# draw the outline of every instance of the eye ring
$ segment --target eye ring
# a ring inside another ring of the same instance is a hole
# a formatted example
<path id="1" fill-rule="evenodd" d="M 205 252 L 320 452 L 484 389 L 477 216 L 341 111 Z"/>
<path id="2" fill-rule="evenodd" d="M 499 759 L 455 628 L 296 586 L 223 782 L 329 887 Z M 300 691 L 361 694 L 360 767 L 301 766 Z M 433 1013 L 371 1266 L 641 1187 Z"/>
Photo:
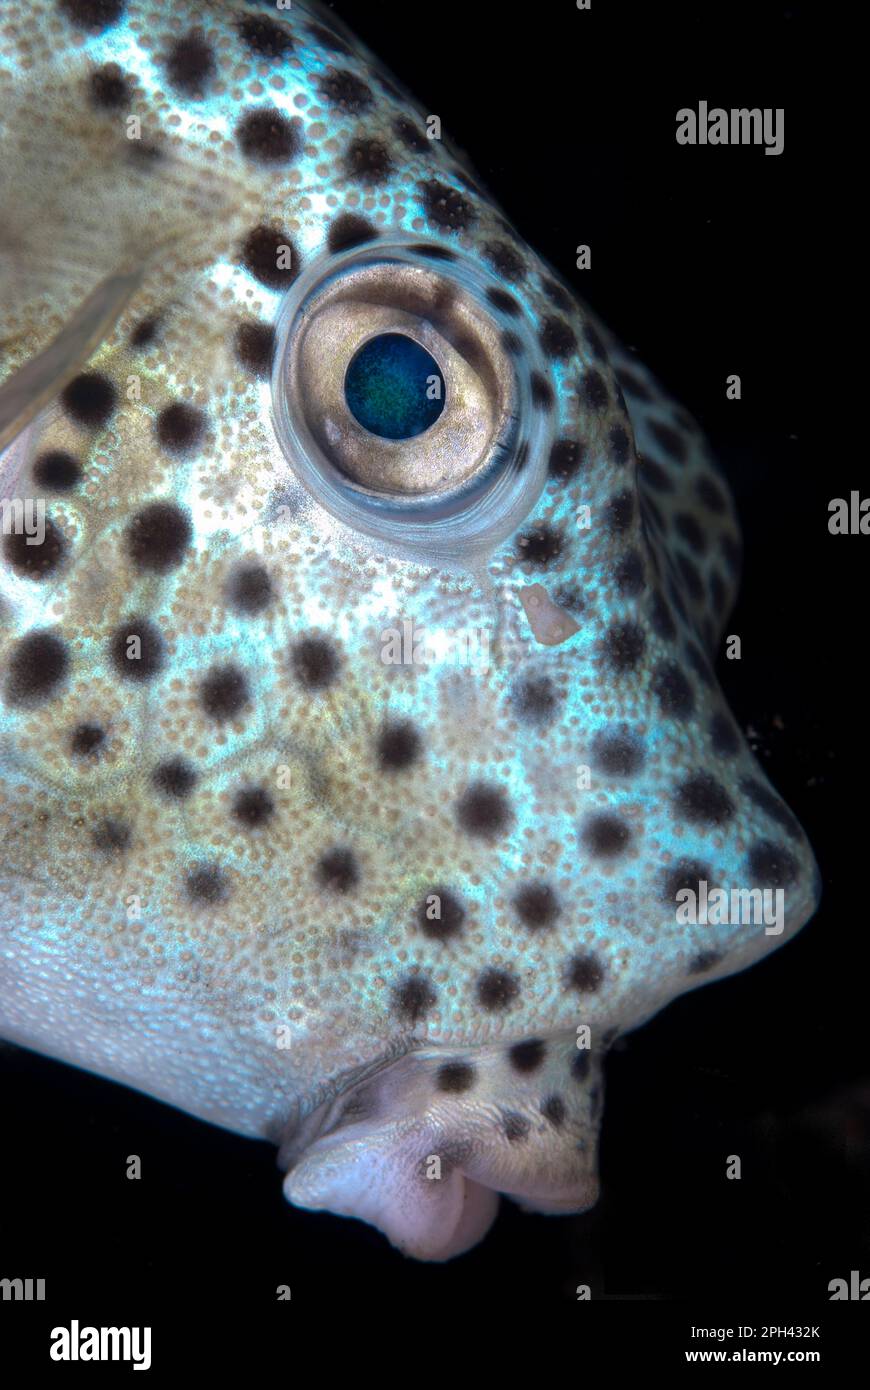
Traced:
<path id="1" fill-rule="evenodd" d="M 316 501 L 346 526 L 382 542 L 382 548 L 423 560 L 466 560 L 472 552 L 490 547 L 516 527 L 545 483 L 545 424 L 530 407 L 528 394 L 502 341 L 502 326 L 484 299 L 488 281 L 470 258 L 445 270 L 417 262 L 413 239 L 311 261 L 279 308 L 272 382 L 272 416 L 278 441 L 290 467 Z M 395 439 L 370 432 L 352 413 L 345 392 L 347 368 L 367 342 L 392 334 L 408 337 L 432 358 L 443 380 L 445 404 L 437 418 L 421 433 Z M 530 417 L 526 451 L 518 450 L 521 420 Z M 529 356 L 536 358 L 534 332 L 529 323 Z"/>

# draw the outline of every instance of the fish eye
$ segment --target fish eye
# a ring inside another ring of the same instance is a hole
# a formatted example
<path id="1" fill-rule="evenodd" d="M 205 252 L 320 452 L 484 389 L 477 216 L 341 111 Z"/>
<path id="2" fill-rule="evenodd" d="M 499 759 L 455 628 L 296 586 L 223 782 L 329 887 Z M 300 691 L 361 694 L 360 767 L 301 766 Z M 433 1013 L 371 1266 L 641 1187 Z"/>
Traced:
<path id="1" fill-rule="evenodd" d="M 296 282 L 279 310 L 272 388 L 273 421 L 288 464 L 321 505 L 347 525 L 424 561 L 491 546 L 510 532 L 543 485 L 545 470 L 528 465 L 530 449 L 519 450 L 525 418 L 533 416 L 513 360 L 502 344 L 504 326 L 487 302 L 479 268 L 459 258 L 446 270 L 416 263 L 413 244 L 399 243 L 392 247 L 321 261 Z"/>

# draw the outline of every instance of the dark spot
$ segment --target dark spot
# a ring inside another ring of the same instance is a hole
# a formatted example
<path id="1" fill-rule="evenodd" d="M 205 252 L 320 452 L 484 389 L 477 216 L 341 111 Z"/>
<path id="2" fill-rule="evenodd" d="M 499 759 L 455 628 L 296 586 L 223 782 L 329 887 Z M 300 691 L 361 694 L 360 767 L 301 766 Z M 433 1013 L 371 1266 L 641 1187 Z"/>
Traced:
<path id="1" fill-rule="evenodd" d="M 578 1049 L 571 1065 L 571 1074 L 575 1081 L 582 1083 L 588 1078 L 591 1066 L 591 1051 L 586 1047 L 585 1049 Z"/>
<path id="2" fill-rule="evenodd" d="M 541 287 L 545 295 L 554 306 L 568 313 L 574 306 L 570 295 L 562 286 L 552 279 L 544 278 L 541 282 Z"/>
<path id="3" fill-rule="evenodd" d="M 547 1120 L 557 1128 L 561 1127 L 564 1123 L 566 1112 L 565 1102 L 560 1096 L 553 1094 L 543 1100 L 541 1106 L 541 1112 Z"/>
<path id="4" fill-rule="evenodd" d="M 748 864 L 751 882 L 765 888 L 784 888 L 795 882 L 799 875 L 799 866 L 790 852 L 780 845 L 768 840 L 760 840 L 755 842 L 748 856 Z"/>
<path id="5" fill-rule="evenodd" d="M 293 51 L 293 39 L 290 31 L 266 17 L 252 16 L 239 20 L 238 31 L 242 40 L 251 53 L 262 58 L 280 58 Z"/>
<path id="6" fill-rule="evenodd" d="M 131 97 L 131 87 L 118 65 L 110 63 L 96 68 L 91 72 L 89 80 L 89 94 L 92 105 L 98 108 L 109 110 L 121 109 L 129 104 Z"/>
<path id="7" fill-rule="evenodd" d="M 118 21 L 124 11 L 124 0 L 59 0 L 61 10 L 75 27 L 93 32 L 99 32 Z"/>
<path id="8" fill-rule="evenodd" d="M 211 862 L 202 862 L 189 870 L 185 878 L 185 884 L 188 897 L 195 902 L 213 905 L 225 900 L 228 895 L 229 887 L 225 873 L 218 864 Z"/>
<path id="9" fill-rule="evenodd" d="M 507 970 L 490 967 L 479 976 L 476 986 L 477 999 L 483 1008 L 491 1012 L 507 1010 L 519 994 L 519 984 L 515 976 Z"/>
<path id="10" fill-rule="evenodd" d="M 205 432 L 206 418 L 203 412 L 197 408 L 182 402 L 175 402 L 159 412 L 156 424 L 156 430 L 158 441 L 165 450 L 172 453 L 182 453 L 196 448 L 201 442 Z"/>
<path id="11" fill-rule="evenodd" d="M 710 737 L 714 750 L 722 756 L 732 756 L 736 754 L 739 748 L 739 740 L 738 735 L 730 718 L 720 712 L 713 716 L 710 725 Z"/>
<path id="12" fill-rule="evenodd" d="M 395 133 L 405 146 L 416 153 L 429 155 L 433 153 L 433 143 L 424 132 L 411 120 L 404 116 L 399 116 L 393 122 L 393 129 Z"/>
<path id="13" fill-rule="evenodd" d="M 685 649 L 688 660 L 696 675 L 706 684 L 711 687 L 715 684 L 715 678 L 706 656 L 694 642 L 686 640 Z"/>
<path id="14" fill-rule="evenodd" d="M 519 537 L 517 554 L 520 562 L 544 567 L 561 554 L 563 543 L 562 532 L 543 524 L 541 524 Z"/>
<path id="15" fill-rule="evenodd" d="M 128 848 L 131 838 L 131 833 L 129 825 L 122 821 L 114 818 L 105 818 L 96 825 L 92 832 L 92 840 L 95 847 L 103 853 L 119 853 Z"/>
<path id="16" fill-rule="evenodd" d="M 643 742 L 637 735 L 632 733 L 627 725 L 623 724 L 602 729 L 594 738 L 591 748 L 592 764 L 600 771 L 611 776 L 630 776 L 639 771 L 643 764 L 645 755 Z"/>
<path id="17" fill-rule="evenodd" d="M 523 925 L 533 931 L 552 927 L 561 912 L 557 897 L 550 885 L 544 882 L 538 881 L 522 885 L 513 898 L 513 905 Z"/>
<path id="18" fill-rule="evenodd" d="M 628 370 L 620 369 L 617 373 L 620 382 L 624 390 L 637 399 L 648 402 L 654 399 L 644 383 L 638 377 Z"/>
<path id="19" fill-rule="evenodd" d="M 302 123 L 297 117 L 289 121 L 277 108 L 268 107 L 247 112 L 236 125 L 235 137 L 244 156 L 250 160 L 265 164 L 286 163 L 297 158 L 303 147 Z"/>
<path id="20" fill-rule="evenodd" d="M 722 825 L 734 816 L 734 803 L 719 782 L 711 774 L 702 771 L 691 776 L 678 785 L 674 792 L 673 799 L 677 813 L 693 824 Z"/>
<path id="21" fill-rule="evenodd" d="M 703 597 L 703 586 L 697 569 L 691 560 L 679 551 L 676 556 L 677 565 L 686 588 L 691 598 L 697 602 Z"/>
<path id="22" fill-rule="evenodd" d="M 482 254 L 504 279 L 512 283 L 522 281 L 525 277 L 527 272 L 525 263 L 513 246 L 508 243 L 499 241 L 492 241 L 484 244 L 482 248 Z"/>
<path id="23" fill-rule="evenodd" d="M 327 890 L 347 893 L 359 883 L 360 871 L 355 857 L 351 850 L 343 847 L 336 847 L 323 854 L 317 865 L 317 878 L 321 887 Z"/>
<path id="24" fill-rule="evenodd" d="M 166 68 L 170 85 L 188 97 L 201 98 L 208 83 L 215 73 L 215 61 L 212 49 L 201 29 L 193 29 L 173 43 L 166 57 Z"/>
<path id="25" fill-rule="evenodd" d="M 694 695 L 690 683 L 678 665 L 672 661 L 662 661 L 654 669 L 652 680 L 652 688 L 658 699 L 664 713 L 676 718 L 685 719 L 692 714 L 694 707 Z"/>
<path id="26" fill-rule="evenodd" d="M 157 501 L 143 507 L 131 520 L 125 532 L 126 550 L 137 568 L 158 573 L 165 573 L 181 564 L 192 537 L 192 527 L 187 513 L 171 502 Z"/>
<path id="27" fill-rule="evenodd" d="M 331 51 L 348 56 L 352 55 L 348 45 L 340 38 L 324 26 L 312 23 L 307 26 L 309 35 L 314 39 L 316 43 Z"/>
<path id="28" fill-rule="evenodd" d="M 389 177 L 393 169 L 393 163 L 387 146 L 380 139 L 361 137 L 352 141 L 348 147 L 344 157 L 345 170 L 350 177 L 370 186 L 379 184 Z"/>
<path id="29" fill-rule="evenodd" d="M 717 483 L 709 474 L 701 474 L 696 481 L 696 492 L 704 504 L 713 512 L 719 514 L 724 513 L 727 508 L 727 502 L 724 494 Z"/>
<path id="30" fill-rule="evenodd" d="M 619 672 L 633 670 L 639 663 L 645 650 L 646 638 L 643 629 L 636 623 L 629 621 L 612 625 L 602 640 L 602 648 L 605 659 L 612 669 Z"/>
<path id="31" fill-rule="evenodd" d="M 543 321 L 539 333 L 539 340 L 545 354 L 551 358 L 560 359 L 567 358 L 576 351 L 577 341 L 575 332 L 566 321 L 555 316 L 546 316 Z"/>
<path id="32" fill-rule="evenodd" d="M 642 558 L 638 551 L 632 549 L 627 552 L 618 563 L 615 572 L 615 579 L 620 595 L 624 597 L 636 595 L 642 591 L 645 586 L 645 572 Z"/>
<path id="33" fill-rule="evenodd" d="M 520 718 L 533 725 L 542 725 L 550 722 L 557 713 L 560 698 L 558 689 L 549 676 L 527 676 L 517 681 L 512 688 L 511 699 Z"/>
<path id="34" fill-rule="evenodd" d="M 322 690 L 331 685 L 338 676 L 340 668 L 340 660 L 335 647 L 327 639 L 315 636 L 308 636 L 300 639 L 293 647 L 290 654 L 293 672 L 300 684 L 311 690 Z"/>
<path id="35" fill-rule="evenodd" d="M 622 425 L 616 424 L 609 429 L 609 438 L 611 454 L 614 462 L 620 466 L 624 466 L 629 460 L 631 448 L 631 443 L 628 433 Z"/>
<path id="36" fill-rule="evenodd" d="M 591 410 L 600 411 L 605 409 L 609 403 L 609 392 L 603 376 L 597 371 L 593 369 L 587 369 L 581 381 L 578 393 L 581 402 Z"/>
<path id="37" fill-rule="evenodd" d="M 609 813 L 599 813 L 589 817 L 585 823 L 582 832 L 583 843 L 591 854 L 604 858 L 613 858 L 624 852 L 631 840 L 631 830 L 619 817 Z"/>
<path id="38" fill-rule="evenodd" d="M 495 309 L 511 317 L 516 317 L 522 312 L 519 304 L 513 296 L 498 288 L 491 288 L 486 290 L 486 297 Z"/>
<path id="39" fill-rule="evenodd" d="M 451 231 L 459 231 L 467 229 L 476 219 L 476 213 L 471 202 L 455 189 L 437 180 L 429 180 L 419 185 L 424 210 L 428 220 L 438 226 Z"/>
<path id="40" fill-rule="evenodd" d="M 371 222 L 355 213 L 343 213 L 334 218 L 329 228 L 327 242 L 329 251 L 336 254 L 377 238 L 378 232 Z"/>
<path id="41" fill-rule="evenodd" d="M 566 482 L 574 477 L 584 462 L 586 450 L 584 444 L 578 441 L 564 438 L 556 441 L 552 447 L 549 458 L 548 469 L 549 475 L 561 482 Z"/>
<path id="42" fill-rule="evenodd" d="M 671 478 L 659 464 L 647 456 L 640 456 L 639 461 L 639 477 L 642 482 L 660 492 L 668 492 L 673 491 L 673 483 Z"/>
<path id="43" fill-rule="evenodd" d="M 141 349 L 152 343 L 156 336 L 160 321 L 158 316 L 150 316 L 143 319 L 135 326 L 130 335 L 129 341 L 132 348 Z"/>
<path id="44" fill-rule="evenodd" d="M 125 679 L 141 682 L 153 679 L 163 667 L 165 650 L 163 639 L 154 624 L 144 617 L 137 616 L 131 618 L 116 629 L 110 640 L 110 658 L 117 672 Z"/>
<path id="45" fill-rule="evenodd" d="M 687 445 L 685 439 L 671 427 L 657 422 L 650 422 L 650 430 L 656 440 L 670 457 L 681 463 L 685 462 L 687 454 Z"/>
<path id="46" fill-rule="evenodd" d="M 460 899 L 448 889 L 441 885 L 430 889 L 418 905 L 417 912 L 417 923 L 421 931 L 432 940 L 446 941 L 460 934 L 467 913 Z"/>
<path id="47" fill-rule="evenodd" d="M 339 69 L 329 69 L 319 80 L 319 92 L 327 103 L 349 114 L 359 115 L 368 110 L 373 104 L 373 95 L 369 87 L 350 71 Z"/>
<path id="48" fill-rule="evenodd" d="M 551 409 L 554 402 L 553 388 L 547 378 L 537 371 L 533 371 L 530 376 L 530 384 L 532 401 L 535 406 L 541 409 Z"/>
<path id="49" fill-rule="evenodd" d="M 73 378 L 64 389 L 61 395 L 62 405 L 74 422 L 83 426 L 96 429 L 104 426 L 110 418 L 116 403 L 116 390 L 109 378 L 100 373 L 83 373 Z"/>
<path id="50" fill-rule="evenodd" d="M 275 341 L 275 331 L 273 325 L 262 321 L 246 321 L 238 325 L 234 337 L 234 351 L 237 359 L 244 368 L 255 377 L 263 379 L 268 378 L 271 372 Z"/>
<path id="51" fill-rule="evenodd" d="M 546 1045 L 541 1039 L 528 1039 L 512 1045 L 508 1052 L 509 1063 L 514 1069 L 522 1074 L 528 1074 L 539 1069 L 545 1060 L 546 1052 Z"/>
<path id="52" fill-rule="evenodd" d="M 502 1115 L 502 1125 L 505 1136 L 511 1142 L 520 1142 L 526 1139 L 530 1131 L 530 1125 L 526 1117 L 515 1111 L 505 1111 Z"/>
<path id="53" fill-rule="evenodd" d="M 3 552 L 6 562 L 22 577 L 38 582 L 55 571 L 63 559 L 65 548 L 64 536 L 49 518 L 45 517 L 43 522 L 44 532 L 42 539 L 27 535 L 24 531 L 12 531 L 3 538 Z"/>
<path id="54" fill-rule="evenodd" d="M 693 957 L 688 967 L 688 973 L 693 974 L 705 972 L 711 969 L 723 959 L 722 953 L 714 950 L 703 950 Z"/>
<path id="55" fill-rule="evenodd" d="M 689 513 L 682 512 L 677 514 L 674 519 L 674 528 L 696 554 L 703 554 L 706 549 L 706 538 L 696 518 Z"/>
<path id="56" fill-rule="evenodd" d="M 70 750 L 74 755 L 82 757 L 96 755 L 104 744 L 106 735 L 102 728 L 93 724 L 84 723 L 77 726 L 72 732 L 70 739 Z"/>
<path id="57" fill-rule="evenodd" d="M 740 783 L 740 790 L 769 817 L 780 825 L 791 838 L 798 840 L 802 838 L 802 830 L 795 816 L 771 790 L 754 778 L 743 778 Z"/>
<path id="58" fill-rule="evenodd" d="M 530 446 L 528 441 L 523 441 L 517 449 L 515 459 L 515 466 L 518 471 L 522 469 L 527 463 L 530 451 Z"/>
<path id="59" fill-rule="evenodd" d="M 247 828 L 255 828 L 267 823 L 274 813 L 275 807 L 273 799 L 269 792 L 263 787 L 251 787 L 240 790 L 233 799 L 232 812 L 235 819 Z"/>
<path id="60" fill-rule="evenodd" d="M 566 987 L 574 989 L 581 993 L 594 993 L 599 989 L 604 977 L 604 969 L 596 956 L 590 953 L 578 953 L 569 960 L 566 971 Z"/>
<path id="61" fill-rule="evenodd" d="M 273 290 L 283 290 L 291 285 L 299 273 L 300 263 L 298 254 L 289 234 L 282 229 L 260 224 L 248 234 L 242 246 L 240 254 L 242 264 L 258 282 Z"/>
<path id="62" fill-rule="evenodd" d="M 223 721 L 236 717 L 250 701 L 250 694 L 247 680 L 240 668 L 232 663 L 212 668 L 199 684 L 199 697 L 202 708 L 208 716 L 217 721 Z"/>
<path id="63" fill-rule="evenodd" d="M 712 874 L 708 867 L 698 861 L 687 859 L 682 859 L 665 869 L 662 878 L 662 898 L 665 903 L 673 904 L 677 902 L 678 894 L 689 891 L 698 897 L 701 883 L 711 884 Z"/>
<path id="64" fill-rule="evenodd" d="M 634 518 L 634 495 L 630 490 L 626 490 L 609 498 L 604 508 L 606 523 L 610 529 L 621 533 L 630 527 Z"/>
<path id="65" fill-rule="evenodd" d="M 457 1061 L 441 1064 L 436 1073 L 436 1086 L 439 1091 L 456 1094 L 468 1091 L 474 1084 L 476 1077 L 475 1068 L 468 1063 Z"/>
<path id="66" fill-rule="evenodd" d="M 157 142 L 138 139 L 127 141 L 126 156 L 131 162 L 136 163 L 146 172 L 151 172 L 158 167 L 164 156 L 164 147 Z"/>
<path id="67" fill-rule="evenodd" d="M 268 572 L 263 565 L 256 562 L 248 562 L 240 565 L 232 572 L 227 585 L 227 601 L 236 611 L 249 615 L 259 614 L 267 608 L 274 596 L 273 586 Z"/>
<path id="68" fill-rule="evenodd" d="M 179 757 L 158 765 L 152 772 L 152 782 L 156 789 L 164 795 L 176 799 L 182 799 L 190 794 L 197 781 L 196 772 L 186 761 Z"/>
<path id="69" fill-rule="evenodd" d="M 437 993 L 425 976 L 408 976 L 405 980 L 395 987 L 393 993 L 393 1007 L 400 1016 L 409 1022 L 415 1023 L 434 1007 L 437 1001 Z"/>
<path id="70" fill-rule="evenodd" d="M 457 259 L 456 254 L 447 248 L 436 245 L 427 245 L 415 247 L 416 254 L 424 258 L 439 261 L 453 261 Z"/>
<path id="71" fill-rule="evenodd" d="M 381 768 L 388 771 L 400 770 L 409 767 L 418 759 L 421 749 L 421 738 L 414 723 L 409 720 L 396 720 L 387 723 L 382 729 L 377 739 L 377 756 Z"/>
<path id="72" fill-rule="evenodd" d="M 495 784 L 483 782 L 477 782 L 470 785 L 458 801 L 457 814 L 460 825 L 468 834 L 488 840 L 493 840 L 508 831 L 513 818 L 509 800 L 504 790 Z"/>
<path id="73" fill-rule="evenodd" d="M 38 487 L 53 491 L 68 491 L 80 482 L 82 475 L 82 467 L 78 460 L 70 454 L 59 450 L 54 450 L 42 454 L 36 459 L 33 470 L 34 480 Z"/>

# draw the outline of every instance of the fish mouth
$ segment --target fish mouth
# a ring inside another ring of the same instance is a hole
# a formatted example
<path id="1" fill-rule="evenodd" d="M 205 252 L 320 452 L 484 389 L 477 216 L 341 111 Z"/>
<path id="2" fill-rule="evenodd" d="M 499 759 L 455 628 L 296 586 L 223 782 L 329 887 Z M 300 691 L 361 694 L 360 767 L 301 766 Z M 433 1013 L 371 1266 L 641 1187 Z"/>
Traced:
<path id="1" fill-rule="evenodd" d="M 278 1146 L 277 1165 L 284 1172 L 292 1171 L 302 1154 L 317 1141 L 374 1114 L 374 1099 L 370 1083 L 388 1068 L 413 1051 L 420 1049 L 424 1044 L 413 1039 L 404 1038 L 369 1062 L 357 1068 L 339 1073 L 296 1099 L 291 1114 L 275 1137 Z"/>

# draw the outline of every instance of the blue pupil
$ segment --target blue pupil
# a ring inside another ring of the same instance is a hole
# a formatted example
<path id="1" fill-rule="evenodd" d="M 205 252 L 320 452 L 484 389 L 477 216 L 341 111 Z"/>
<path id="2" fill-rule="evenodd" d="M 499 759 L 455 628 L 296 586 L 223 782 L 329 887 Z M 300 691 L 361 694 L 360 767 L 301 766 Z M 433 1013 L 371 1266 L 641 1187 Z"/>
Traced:
<path id="1" fill-rule="evenodd" d="M 378 336 L 365 343 L 354 356 L 347 369 L 344 386 L 347 405 L 356 420 L 372 434 L 394 440 L 413 438 L 428 429 L 438 418 L 443 410 L 445 390 L 442 375 L 433 357 L 414 340 L 401 334 L 392 333 Z"/>

